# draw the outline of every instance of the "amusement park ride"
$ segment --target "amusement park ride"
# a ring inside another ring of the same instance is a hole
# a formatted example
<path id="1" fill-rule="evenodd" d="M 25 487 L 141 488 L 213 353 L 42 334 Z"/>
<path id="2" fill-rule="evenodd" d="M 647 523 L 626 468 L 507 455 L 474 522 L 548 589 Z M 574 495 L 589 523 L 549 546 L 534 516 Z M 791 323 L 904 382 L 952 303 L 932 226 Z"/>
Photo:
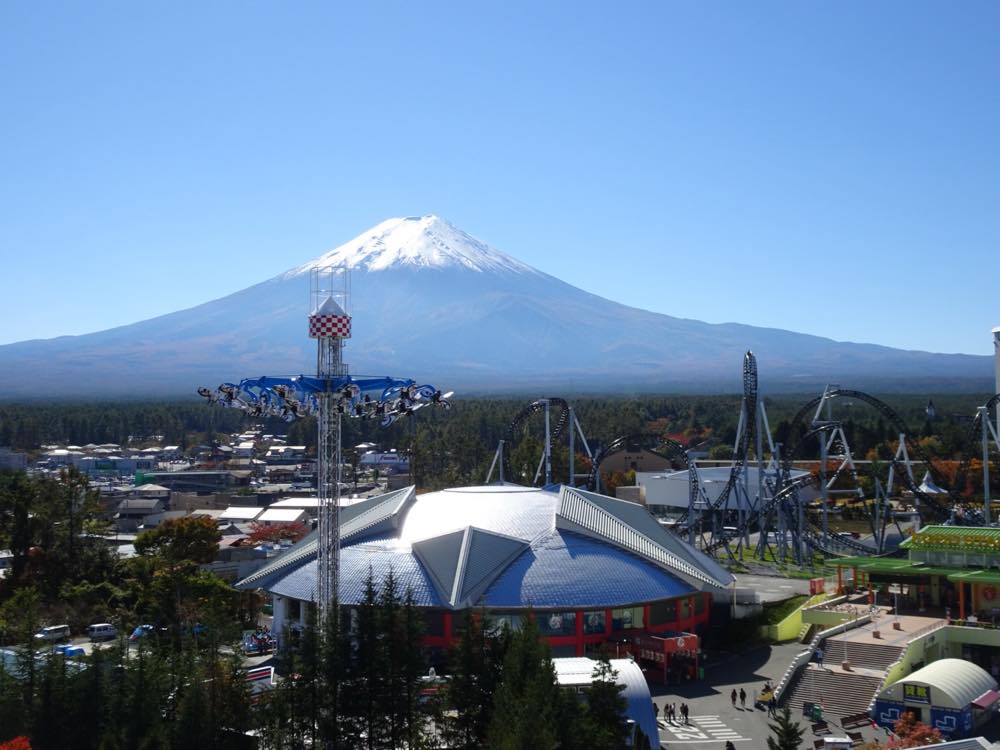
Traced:
<path id="1" fill-rule="evenodd" d="M 774 443 L 763 399 L 759 399 L 756 357 L 748 351 L 743 360 L 743 396 L 729 476 L 721 492 L 711 501 L 693 449 L 659 434 L 643 433 L 619 437 L 593 451 L 571 406 L 564 399 L 548 398 L 531 402 L 513 419 L 498 447 L 486 479 L 489 484 L 497 468 L 500 482 L 512 477 L 508 453 L 534 414 L 544 414 L 543 448 L 533 483 L 537 483 L 544 469 L 545 485 L 552 484 L 552 443 L 569 429 L 570 484 L 576 485 L 583 475 L 590 490 L 601 492 L 601 465 L 615 453 L 640 448 L 651 450 L 688 470 L 689 506 L 674 518 L 664 519 L 673 531 L 710 554 L 806 562 L 815 551 L 827 556 L 891 554 L 888 530 L 894 524 L 902 537 L 897 511 L 891 500 L 906 490 L 920 523 L 960 523 L 964 525 L 989 525 L 994 521 L 989 490 L 991 450 L 1000 451 L 998 393 L 977 410 L 968 444 L 950 491 L 938 489 L 949 483 L 915 440 L 898 414 L 884 402 L 864 392 L 828 385 L 822 394 L 805 404 L 791 420 L 789 445 Z M 863 404 L 875 410 L 899 437 L 896 452 L 881 468 L 856 459 L 849 444 L 846 411 Z M 852 507 L 869 525 L 871 539 L 864 541 L 830 528 L 831 510 Z M 985 491 L 982 504 L 962 493 L 972 458 L 982 458 Z M 574 473 L 574 436 L 578 434 L 592 467 L 588 475 Z M 914 480 L 913 463 L 923 463 L 932 483 L 929 487 Z M 797 467 L 813 465 L 817 471 L 800 471 Z M 862 477 L 870 489 L 863 489 Z"/>
<path id="2" fill-rule="evenodd" d="M 825 556 L 890 554 L 887 529 L 899 525 L 892 501 L 900 488 L 908 491 L 920 522 L 990 525 L 993 521 L 989 488 L 991 450 L 1000 451 L 1000 392 L 979 408 L 972 424 L 972 434 L 950 490 L 938 489 L 948 484 L 893 408 L 867 393 L 828 385 L 822 394 L 805 404 L 791 420 L 788 445 L 774 442 L 763 399 L 759 397 L 756 357 L 748 350 L 743 359 L 743 392 L 731 466 L 722 492 L 710 499 L 693 449 L 656 433 L 642 433 L 618 437 L 594 451 L 570 403 L 555 396 L 532 401 L 513 418 L 498 446 L 485 481 L 509 481 L 515 476 L 510 464 L 510 449 L 527 429 L 533 415 L 542 414 L 544 429 L 541 453 L 531 484 L 553 485 L 552 445 L 566 435 L 568 443 L 568 484 L 601 492 L 601 466 L 610 455 L 638 448 L 652 450 L 688 471 L 688 507 L 666 522 L 673 531 L 710 554 L 805 562 L 817 551 Z M 316 415 L 318 422 L 319 573 L 316 596 L 321 616 L 326 616 L 338 593 L 340 530 L 341 417 L 375 419 L 385 426 L 430 404 L 449 409 L 451 394 L 406 378 L 350 376 L 343 360 L 343 345 L 351 334 L 349 274 L 345 269 L 320 269 L 312 271 L 309 336 L 317 340 L 316 376 L 250 378 L 198 391 L 208 402 L 241 409 L 256 417 L 277 417 L 290 421 Z M 843 406 L 868 405 L 898 436 L 897 452 L 886 463 L 885 482 L 877 467 L 856 460 L 849 443 Z M 831 508 L 850 506 L 866 519 L 871 531 L 870 543 L 830 529 Z M 973 501 L 962 491 L 972 458 L 983 459 L 984 502 Z M 914 481 L 913 462 L 923 463 L 934 488 Z M 577 436 L 591 468 L 585 474 L 576 472 Z M 997 343 L 998 387 L 1000 391 L 1000 329 L 994 332 Z M 799 469 L 808 463 L 817 465 L 816 472 Z"/>
<path id="3" fill-rule="evenodd" d="M 341 417 L 375 419 L 385 426 L 428 405 L 449 408 L 451 393 L 444 393 L 430 385 L 418 385 L 414 380 L 391 377 L 350 376 L 342 355 L 345 342 L 351 335 L 351 317 L 349 313 L 350 279 L 348 271 L 342 268 L 313 269 L 310 280 L 311 296 L 308 336 L 317 340 L 316 376 L 274 377 L 264 376 L 221 385 L 214 391 L 202 387 L 198 391 L 208 402 L 241 409 L 256 417 L 277 417 L 290 421 L 316 415 L 318 427 L 317 483 L 319 517 L 318 590 L 316 594 L 320 615 L 324 622 L 338 596 L 340 543 L 339 509 L 342 459 Z"/>

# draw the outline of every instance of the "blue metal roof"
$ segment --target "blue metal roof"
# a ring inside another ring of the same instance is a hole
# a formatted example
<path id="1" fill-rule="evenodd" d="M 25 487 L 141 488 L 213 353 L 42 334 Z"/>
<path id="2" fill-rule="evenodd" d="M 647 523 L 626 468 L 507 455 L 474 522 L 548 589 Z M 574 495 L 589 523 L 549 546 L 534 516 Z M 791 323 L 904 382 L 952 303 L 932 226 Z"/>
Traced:
<path id="1" fill-rule="evenodd" d="M 555 531 L 537 542 L 512 563 L 487 591 L 485 598 L 487 606 L 493 608 L 520 607 L 552 608 L 599 607 L 625 605 L 681 596 L 696 591 L 693 587 L 643 559 L 608 544 L 569 532 Z"/>
<path id="2" fill-rule="evenodd" d="M 357 604 L 363 600 L 366 582 L 370 571 L 376 584 L 380 586 L 388 573 L 392 571 L 398 583 L 401 596 L 409 588 L 412 592 L 416 605 L 424 607 L 443 607 L 447 605 L 439 597 L 429 577 L 409 549 L 393 549 L 396 540 L 384 540 L 372 543 L 363 543 L 344 548 L 341 552 L 340 598 L 343 604 Z M 271 589 L 273 594 L 304 600 L 314 600 L 317 575 L 317 561 L 314 559 L 278 581 Z"/>
<path id="3" fill-rule="evenodd" d="M 623 502 L 562 488 L 561 493 L 509 485 L 444 490 L 390 503 L 374 499 L 371 505 L 389 509 L 377 524 L 364 527 L 374 533 L 347 535 L 341 554 L 341 603 L 352 604 L 361 601 L 369 569 L 379 583 L 391 568 L 404 590 L 410 586 L 418 606 L 454 608 L 482 602 L 493 608 L 575 608 L 624 606 L 691 594 L 709 582 L 722 587 L 714 561 L 704 561 L 682 541 L 661 530 L 640 506 L 618 507 Z M 275 594 L 307 600 L 313 598 L 316 574 L 315 545 L 278 559 L 240 585 L 265 586 Z M 464 580 L 461 602 L 439 590 L 447 581 L 434 584 L 425 564 L 436 565 L 438 544 L 460 530 L 464 541 L 451 573 L 442 577 L 453 583 Z M 562 518 L 569 501 L 581 506 L 573 524 Z M 529 546 L 518 555 L 518 544 Z"/>

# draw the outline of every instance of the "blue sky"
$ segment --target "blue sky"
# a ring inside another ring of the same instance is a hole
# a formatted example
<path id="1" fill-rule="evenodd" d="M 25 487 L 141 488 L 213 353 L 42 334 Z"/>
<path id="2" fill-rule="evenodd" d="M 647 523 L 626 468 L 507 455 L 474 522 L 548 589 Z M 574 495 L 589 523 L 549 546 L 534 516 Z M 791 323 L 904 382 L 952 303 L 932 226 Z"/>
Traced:
<path id="1" fill-rule="evenodd" d="M 103 329 L 196 304 L 246 287 L 314 257 L 387 217 L 436 212 L 492 245 L 577 286 L 638 307 L 713 322 L 735 321 L 910 348 L 990 354 L 989 329 L 1000 323 L 995 283 L 1000 220 L 1000 4 L 975 2 L 501 3 L 0 3 L 0 252 L 3 258 L 0 343 Z"/>

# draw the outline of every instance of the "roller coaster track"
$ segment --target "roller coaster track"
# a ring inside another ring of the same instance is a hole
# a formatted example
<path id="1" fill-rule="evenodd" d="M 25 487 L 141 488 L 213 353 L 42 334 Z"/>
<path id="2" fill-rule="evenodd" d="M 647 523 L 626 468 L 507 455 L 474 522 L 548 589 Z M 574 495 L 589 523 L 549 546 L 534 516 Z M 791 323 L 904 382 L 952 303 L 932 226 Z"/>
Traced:
<path id="1" fill-rule="evenodd" d="M 736 447 L 732 467 L 728 479 L 719 496 L 705 511 L 713 512 L 726 507 L 731 493 L 743 474 L 747 461 L 749 450 L 756 432 L 756 417 L 758 397 L 758 379 L 756 358 L 751 351 L 746 351 L 743 363 L 743 387 L 744 421 L 739 443 Z M 693 519 L 689 518 L 690 508 L 686 508 L 677 521 L 678 534 L 688 529 Z"/>
<path id="2" fill-rule="evenodd" d="M 618 437 L 606 446 L 602 447 L 593 457 L 591 471 L 587 486 L 593 491 L 598 491 L 601 464 L 609 457 L 633 446 L 639 446 L 659 453 L 672 461 L 679 460 L 687 467 L 686 447 L 674 440 L 655 433 L 637 433 L 631 435 Z"/>
<path id="3" fill-rule="evenodd" d="M 538 413 L 544 411 L 546 402 L 553 406 L 558 408 L 558 417 L 552 425 L 550 432 L 550 439 L 554 441 L 559 439 L 569 423 L 570 409 L 568 402 L 557 396 L 533 401 L 516 414 L 508 426 L 505 435 L 505 444 L 510 447 L 519 435 L 520 429 L 529 418 Z M 502 455 L 504 477 L 514 477 L 509 461 L 510 450 L 505 450 Z"/>
<path id="4" fill-rule="evenodd" d="M 982 418 L 984 413 L 989 419 L 992 411 L 1000 405 L 1000 394 L 995 394 L 986 403 L 983 411 L 978 411 L 973 421 L 970 432 L 970 438 L 957 470 L 954 485 L 949 491 L 953 497 L 959 495 L 965 485 L 971 460 L 977 457 L 976 449 L 980 444 L 983 429 Z M 932 477 L 936 483 L 937 479 L 932 472 Z"/>
<path id="5" fill-rule="evenodd" d="M 949 489 L 948 501 L 943 501 L 940 497 L 923 492 L 905 469 L 897 465 L 897 473 L 903 483 L 920 502 L 918 509 L 924 521 L 940 521 L 949 519 L 956 505 L 965 509 L 965 522 L 972 526 L 982 522 L 982 513 L 978 509 L 968 507 L 968 503 L 960 494 L 972 455 L 968 447 L 960 463 L 954 486 Z M 826 393 L 825 398 L 838 397 L 850 398 L 868 404 L 884 417 L 898 434 L 909 436 L 908 427 L 892 408 L 877 398 L 860 391 L 845 389 L 836 389 Z M 928 455 L 918 444 L 907 438 L 906 444 L 909 455 L 925 465 L 935 483 L 942 487 L 948 485 Z M 814 412 L 824 399 L 824 395 L 813 399 L 802 407 L 792 420 L 789 435 L 797 434 L 809 414 Z M 979 414 L 973 422 L 972 437 L 976 437 L 982 428 Z M 991 398 L 987 406 L 992 409 L 1000 400 L 1000 393 Z M 974 441 L 970 441 L 969 446 L 974 445 Z"/>
<path id="6" fill-rule="evenodd" d="M 751 530 L 758 516 L 768 518 L 777 512 L 784 513 L 788 521 L 787 527 L 791 529 L 796 527 L 798 523 L 796 512 L 799 491 L 816 484 L 818 479 L 811 473 L 793 479 L 789 479 L 791 464 L 798 458 L 794 454 L 783 463 L 782 479 L 778 490 L 758 511 L 750 516 L 745 524 L 728 533 L 724 531 L 718 535 L 705 547 L 705 551 L 711 553 L 716 551 Z M 822 530 L 808 515 L 804 514 L 805 526 L 802 530 L 803 538 L 809 546 L 828 555 L 837 556 L 842 555 L 844 547 L 854 553 L 874 555 L 875 549 L 848 537 L 824 537 Z M 811 431 L 799 443 L 797 447 L 801 447 L 810 437 L 822 435 L 835 429 L 833 425 L 824 425 Z M 758 529 L 761 533 L 765 533 L 765 529 Z"/>

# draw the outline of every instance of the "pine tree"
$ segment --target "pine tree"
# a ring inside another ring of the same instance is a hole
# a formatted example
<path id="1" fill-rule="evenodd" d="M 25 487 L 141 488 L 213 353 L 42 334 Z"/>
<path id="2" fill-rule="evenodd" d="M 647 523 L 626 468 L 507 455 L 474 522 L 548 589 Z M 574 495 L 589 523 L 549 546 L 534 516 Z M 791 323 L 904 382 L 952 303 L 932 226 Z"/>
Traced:
<path id="1" fill-rule="evenodd" d="M 412 749 L 424 746 L 426 739 L 426 712 L 421 706 L 421 679 L 426 672 L 427 662 L 421 642 L 424 630 L 423 616 L 416 606 L 412 589 L 408 587 L 403 600 L 401 631 L 402 645 L 401 670 L 401 681 L 403 692 L 402 716 L 404 725 L 405 746 Z"/>
<path id="2" fill-rule="evenodd" d="M 490 720 L 492 705 L 492 695 L 487 691 L 488 659 L 487 636 L 481 622 L 470 610 L 466 610 L 459 642 L 450 655 L 450 679 L 443 693 L 443 709 L 437 722 L 440 727 L 446 745 L 457 750 L 470 750 L 481 747 L 485 739 Z"/>
<path id="3" fill-rule="evenodd" d="M 402 642 L 400 601 L 398 587 L 394 573 L 390 568 L 383 581 L 379 597 L 377 619 L 381 637 L 378 642 L 380 660 L 384 666 L 377 702 L 383 715 L 386 734 L 383 746 L 389 748 L 401 748 L 406 724 L 405 710 L 406 688 L 401 671 L 404 646 Z"/>
<path id="4" fill-rule="evenodd" d="M 336 750 L 346 747 L 343 715 L 343 683 L 349 658 L 349 645 L 344 637 L 339 606 L 335 602 L 329 609 L 330 613 L 322 625 L 324 635 L 321 644 L 318 672 L 322 699 L 320 717 L 319 737 L 321 746 Z"/>
<path id="5" fill-rule="evenodd" d="M 530 613 L 525 619 L 521 630 L 513 636 L 504 661 L 502 681 L 494 697 L 494 707 L 487 745 L 494 750 L 549 750 L 558 747 L 555 725 L 555 708 L 559 702 L 559 694 L 548 645 L 540 640 L 539 631 Z"/>
<path id="6" fill-rule="evenodd" d="M 602 652 L 592 674 L 592 683 L 587 693 L 587 706 L 585 714 L 585 721 L 590 739 L 590 747 L 594 750 L 617 750 L 625 746 L 628 735 L 628 728 L 624 715 L 627 705 L 623 695 L 624 687 L 617 682 L 617 673 L 612 667 L 606 653 Z"/>
<path id="7" fill-rule="evenodd" d="M 768 750 L 799 750 L 803 736 L 803 730 L 798 723 L 792 721 L 790 709 L 786 706 L 780 712 L 775 723 L 769 724 L 773 736 L 767 738 L 767 744 Z"/>

